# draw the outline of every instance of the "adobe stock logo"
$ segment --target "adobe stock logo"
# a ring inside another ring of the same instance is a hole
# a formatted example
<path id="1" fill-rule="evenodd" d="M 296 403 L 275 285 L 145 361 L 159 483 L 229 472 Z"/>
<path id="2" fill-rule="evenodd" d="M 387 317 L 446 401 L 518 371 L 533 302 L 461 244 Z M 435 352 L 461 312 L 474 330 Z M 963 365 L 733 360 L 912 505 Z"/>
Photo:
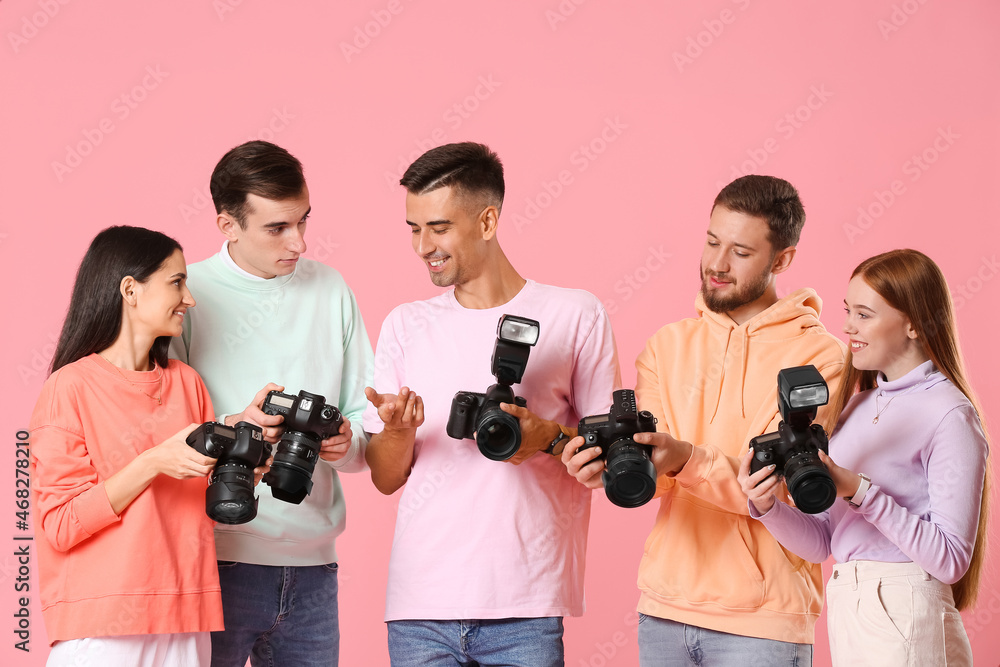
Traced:
<path id="1" fill-rule="evenodd" d="M 291 125 L 296 116 L 285 107 L 280 108 L 274 107 L 270 119 L 254 133 L 248 135 L 246 141 L 252 141 L 256 140 L 273 142 L 276 136 Z M 197 219 L 204 209 L 214 209 L 209 183 L 205 183 L 202 187 L 193 188 L 190 203 L 183 202 L 178 205 L 180 215 L 186 224 Z M 231 182 L 232 175 L 224 172 L 220 177 L 223 188 Z"/>
<path id="2" fill-rule="evenodd" d="M 873 199 L 866 205 L 857 207 L 858 215 L 854 223 L 846 222 L 842 227 L 849 242 L 853 245 L 856 239 L 872 228 L 877 220 L 882 217 L 895 202 L 908 191 L 906 183 L 900 179 L 893 179 L 886 190 L 874 190 Z M 943 154 L 949 150 L 961 136 L 955 133 L 949 125 L 947 128 L 939 127 L 936 136 L 927 147 L 918 153 L 914 153 L 901 166 L 902 173 L 908 177 L 911 183 L 919 180 Z"/>
<path id="3" fill-rule="evenodd" d="M 578 7 L 586 2 L 586 0 L 561 0 L 555 9 L 547 9 L 545 12 L 545 17 L 552 31 L 555 31 L 560 23 L 566 22 L 576 11 Z"/>
<path id="4" fill-rule="evenodd" d="M 991 257 L 983 256 L 979 265 L 969 276 L 960 282 L 951 281 L 950 290 L 956 312 L 975 298 L 978 293 L 1000 272 L 1000 264 L 995 253 Z"/>
<path id="5" fill-rule="evenodd" d="M 704 54 L 722 35 L 725 31 L 727 26 L 732 25 L 736 20 L 738 15 L 729 8 L 721 10 L 717 18 L 706 19 L 702 21 L 703 29 L 694 34 L 687 37 L 685 48 L 681 51 L 673 51 L 672 58 L 679 72 L 682 73 Z M 738 7 L 740 11 L 744 11 L 750 6 L 750 0 L 732 0 Z"/>
<path id="6" fill-rule="evenodd" d="M 370 10 L 371 20 L 355 26 L 351 42 L 342 41 L 338 44 L 347 64 L 351 63 L 353 58 L 358 56 L 374 42 L 382 33 L 405 8 L 399 0 L 389 0 L 384 9 Z"/>
<path id="7" fill-rule="evenodd" d="M 809 94 L 801 104 L 777 119 L 773 129 L 780 135 L 781 139 L 771 136 L 767 138 L 757 147 L 746 149 L 747 158 L 738 164 L 731 164 L 730 181 L 756 172 L 768 162 L 771 156 L 780 150 L 781 140 L 788 141 L 825 106 L 834 95 L 824 84 L 810 86 Z M 725 183 L 717 180 L 716 188 L 721 190 Z"/>
<path id="8" fill-rule="evenodd" d="M 880 19 L 876 24 L 884 40 L 888 40 L 891 34 L 900 30 L 909 20 L 914 15 L 918 12 L 921 7 L 928 0 L 906 0 L 900 4 L 894 4 L 893 9 L 888 20 Z"/>
<path id="9" fill-rule="evenodd" d="M 30 355 L 26 355 L 27 360 L 18 365 L 17 370 L 18 375 L 24 385 L 28 385 L 29 381 L 33 381 L 37 378 L 44 380 L 58 343 L 59 331 L 48 333 L 47 341 L 40 344 L 31 351 Z"/>
<path id="10" fill-rule="evenodd" d="M 492 73 L 479 76 L 473 88 L 463 97 L 445 109 L 441 117 L 441 123 L 412 142 L 416 149 L 398 155 L 395 170 L 384 170 L 383 177 L 389 191 L 395 193 L 399 186 L 399 182 L 409 165 L 427 151 L 448 142 L 449 132 L 454 133 L 479 110 L 483 107 L 485 102 L 490 99 L 503 84 Z"/>
<path id="11" fill-rule="evenodd" d="M 227 14 L 233 13 L 243 2 L 243 0 L 213 0 L 213 7 L 215 10 L 220 22 L 225 20 Z"/>
<path id="12" fill-rule="evenodd" d="M 561 169 L 556 174 L 552 181 L 542 180 L 541 189 L 535 195 L 525 198 L 525 207 L 520 211 L 514 210 L 510 218 L 518 233 L 537 221 L 544 210 L 548 209 L 564 192 L 568 186 L 575 182 L 575 177 L 569 169 Z M 621 135 L 629 126 L 621 121 L 617 114 L 614 118 L 606 117 L 602 129 L 588 141 L 582 143 L 569 157 L 569 163 L 580 173 L 586 171 Z"/>
<path id="13" fill-rule="evenodd" d="M 614 315 L 619 311 L 620 307 L 630 300 L 652 279 L 654 274 L 666 266 L 669 260 L 673 257 L 672 253 L 666 252 L 662 244 L 657 246 L 649 245 L 645 256 L 633 268 L 622 274 L 621 278 L 614 284 L 613 290 L 619 297 L 602 301 L 608 315 Z"/>
<path id="14" fill-rule="evenodd" d="M 38 0 L 37 5 L 40 9 L 29 16 L 25 15 L 22 19 L 19 32 L 7 32 L 8 40 L 15 54 L 32 39 L 38 35 L 40 30 L 46 27 L 49 23 L 60 11 L 62 6 L 67 5 L 71 0 Z"/>
<path id="15" fill-rule="evenodd" d="M 146 100 L 150 92 L 156 89 L 171 74 L 161 70 L 159 64 L 145 67 L 145 75 L 140 82 L 114 99 L 110 105 L 111 115 L 103 117 L 94 127 L 81 130 L 82 138 L 73 144 L 66 144 L 64 162 L 53 161 L 51 165 L 58 182 L 62 183 L 66 176 L 82 164 L 85 158 L 93 153 L 96 147 L 100 145 L 106 137 L 116 129 L 115 119 L 125 121 L 141 103 Z"/>

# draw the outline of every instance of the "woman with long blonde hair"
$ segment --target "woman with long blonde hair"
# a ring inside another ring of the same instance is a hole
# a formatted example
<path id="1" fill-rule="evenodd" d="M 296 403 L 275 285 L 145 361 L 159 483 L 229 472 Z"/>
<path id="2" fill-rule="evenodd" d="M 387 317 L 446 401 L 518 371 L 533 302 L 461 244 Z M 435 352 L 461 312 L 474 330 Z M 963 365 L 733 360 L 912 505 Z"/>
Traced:
<path id="1" fill-rule="evenodd" d="M 834 665 L 972 665 L 971 648 L 958 612 L 974 604 L 982 573 L 986 533 L 988 484 L 988 442 L 977 401 L 965 376 L 949 289 L 940 268 L 924 254 L 912 250 L 895 250 L 865 260 L 853 272 L 845 300 L 846 322 L 844 328 L 850 339 L 847 371 L 834 405 L 840 416 L 830 444 L 830 456 L 820 453 L 843 500 L 821 514 L 807 515 L 774 498 L 780 482 L 769 467 L 749 475 L 751 452 L 744 460 L 739 479 L 750 500 L 750 514 L 761 521 L 784 547 L 811 562 L 822 562 L 832 554 L 837 562 L 827 588 L 829 634 Z"/>

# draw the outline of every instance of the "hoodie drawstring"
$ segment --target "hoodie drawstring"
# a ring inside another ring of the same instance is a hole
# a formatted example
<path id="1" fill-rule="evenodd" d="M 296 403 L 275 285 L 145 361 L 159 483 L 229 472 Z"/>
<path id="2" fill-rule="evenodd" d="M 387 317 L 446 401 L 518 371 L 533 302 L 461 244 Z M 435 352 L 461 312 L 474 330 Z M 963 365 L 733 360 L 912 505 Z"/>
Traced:
<path id="1" fill-rule="evenodd" d="M 749 327 L 743 327 L 743 350 L 741 366 L 741 414 L 744 419 L 746 417 L 745 408 L 745 398 L 748 355 L 749 339 Z"/>
<path id="2" fill-rule="evenodd" d="M 750 338 L 765 340 L 774 340 L 775 334 L 770 333 L 781 330 L 788 331 L 794 326 L 798 331 L 813 327 L 821 327 L 819 320 L 822 302 L 812 289 L 800 289 L 783 298 L 764 311 L 742 325 L 737 327 L 728 315 L 711 311 L 705 305 L 701 294 L 696 299 L 695 305 L 700 317 L 712 323 L 712 327 L 723 327 L 727 329 L 727 338 L 722 358 L 722 366 L 718 383 L 715 406 L 709 423 L 713 423 L 719 411 L 729 361 L 728 356 L 731 345 L 734 329 L 741 329 L 743 349 L 741 354 L 740 385 L 741 417 L 746 418 L 746 384 L 747 380 Z M 705 390 L 711 378 L 706 376 Z M 714 338 L 711 344 L 714 350 Z M 713 358 L 710 364 L 716 363 Z"/>
<path id="3" fill-rule="evenodd" d="M 719 376 L 718 387 L 716 393 L 716 404 L 711 418 L 709 424 L 713 423 L 719 409 L 726 372 L 726 363 L 728 359 L 728 352 L 734 328 L 729 328 L 727 336 L 726 345 L 722 357 L 722 367 Z"/>

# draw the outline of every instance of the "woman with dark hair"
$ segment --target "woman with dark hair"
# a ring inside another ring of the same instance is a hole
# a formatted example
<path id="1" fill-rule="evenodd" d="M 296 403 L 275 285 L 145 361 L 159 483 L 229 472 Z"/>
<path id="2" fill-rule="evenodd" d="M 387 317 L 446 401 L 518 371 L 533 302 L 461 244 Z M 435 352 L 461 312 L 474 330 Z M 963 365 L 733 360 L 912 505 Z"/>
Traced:
<path id="1" fill-rule="evenodd" d="M 870 258 L 855 268 L 847 290 L 845 331 L 850 338 L 847 373 L 835 404 L 840 417 L 830 442 L 830 455 L 821 454 L 842 499 L 823 514 L 807 515 L 774 498 L 780 484 L 770 467 L 749 475 L 751 453 L 744 459 L 739 478 L 749 500 L 750 515 L 759 519 L 785 548 L 812 562 L 823 562 L 831 553 L 837 561 L 827 588 L 829 634 L 834 665 L 972 665 L 971 648 L 958 612 L 974 603 L 981 579 L 986 533 L 988 485 L 988 440 L 974 393 L 966 380 L 948 285 L 936 263 L 914 250 L 896 250 Z"/>
<path id="2" fill-rule="evenodd" d="M 205 514 L 206 478 L 215 462 L 187 445 L 184 438 L 200 423 L 214 420 L 211 401 L 204 383 L 193 369 L 166 356 L 170 337 L 181 334 L 185 312 L 196 304 L 186 286 L 186 267 L 180 244 L 165 235 L 142 228 L 121 226 L 104 229 L 93 241 L 80 266 L 67 315 L 52 366 L 31 419 L 35 517 L 44 539 L 37 540 L 42 611 L 52 648 L 48 664 L 155 665 L 208 665 L 210 658 L 210 632 L 223 627 L 212 523 Z"/>

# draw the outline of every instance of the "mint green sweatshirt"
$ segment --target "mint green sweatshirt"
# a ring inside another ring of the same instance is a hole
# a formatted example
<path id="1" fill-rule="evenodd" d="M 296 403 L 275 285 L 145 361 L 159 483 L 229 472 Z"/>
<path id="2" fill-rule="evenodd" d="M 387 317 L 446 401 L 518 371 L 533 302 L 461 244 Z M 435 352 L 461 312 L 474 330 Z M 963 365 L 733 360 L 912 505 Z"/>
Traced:
<path id="1" fill-rule="evenodd" d="M 367 443 L 360 422 L 366 403 L 364 387 L 372 383 L 373 353 L 357 302 L 339 272 L 323 263 L 301 258 L 293 274 L 260 281 L 240 274 L 218 254 L 188 267 L 188 285 L 198 304 L 185 317 L 183 337 L 174 339 L 170 354 L 194 367 L 205 381 L 218 415 L 241 413 L 261 388 L 271 381 L 285 387 L 285 393 L 296 394 L 301 390 L 322 395 L 351 421 L 354 437 L 348 454 L 334 465 L 322 460 L 317 462 L 311 493 L 299 506 L 274 499 L 266 485 L 258 486 L 259 505 L 257 517 L 247 524 L 215 527 L 218 560 L 277 566 L 302 566 L 336 563 L 335 539 L 345 530 L 346 507 L 338 472 L 365 471 L 364 449 Z"/>

